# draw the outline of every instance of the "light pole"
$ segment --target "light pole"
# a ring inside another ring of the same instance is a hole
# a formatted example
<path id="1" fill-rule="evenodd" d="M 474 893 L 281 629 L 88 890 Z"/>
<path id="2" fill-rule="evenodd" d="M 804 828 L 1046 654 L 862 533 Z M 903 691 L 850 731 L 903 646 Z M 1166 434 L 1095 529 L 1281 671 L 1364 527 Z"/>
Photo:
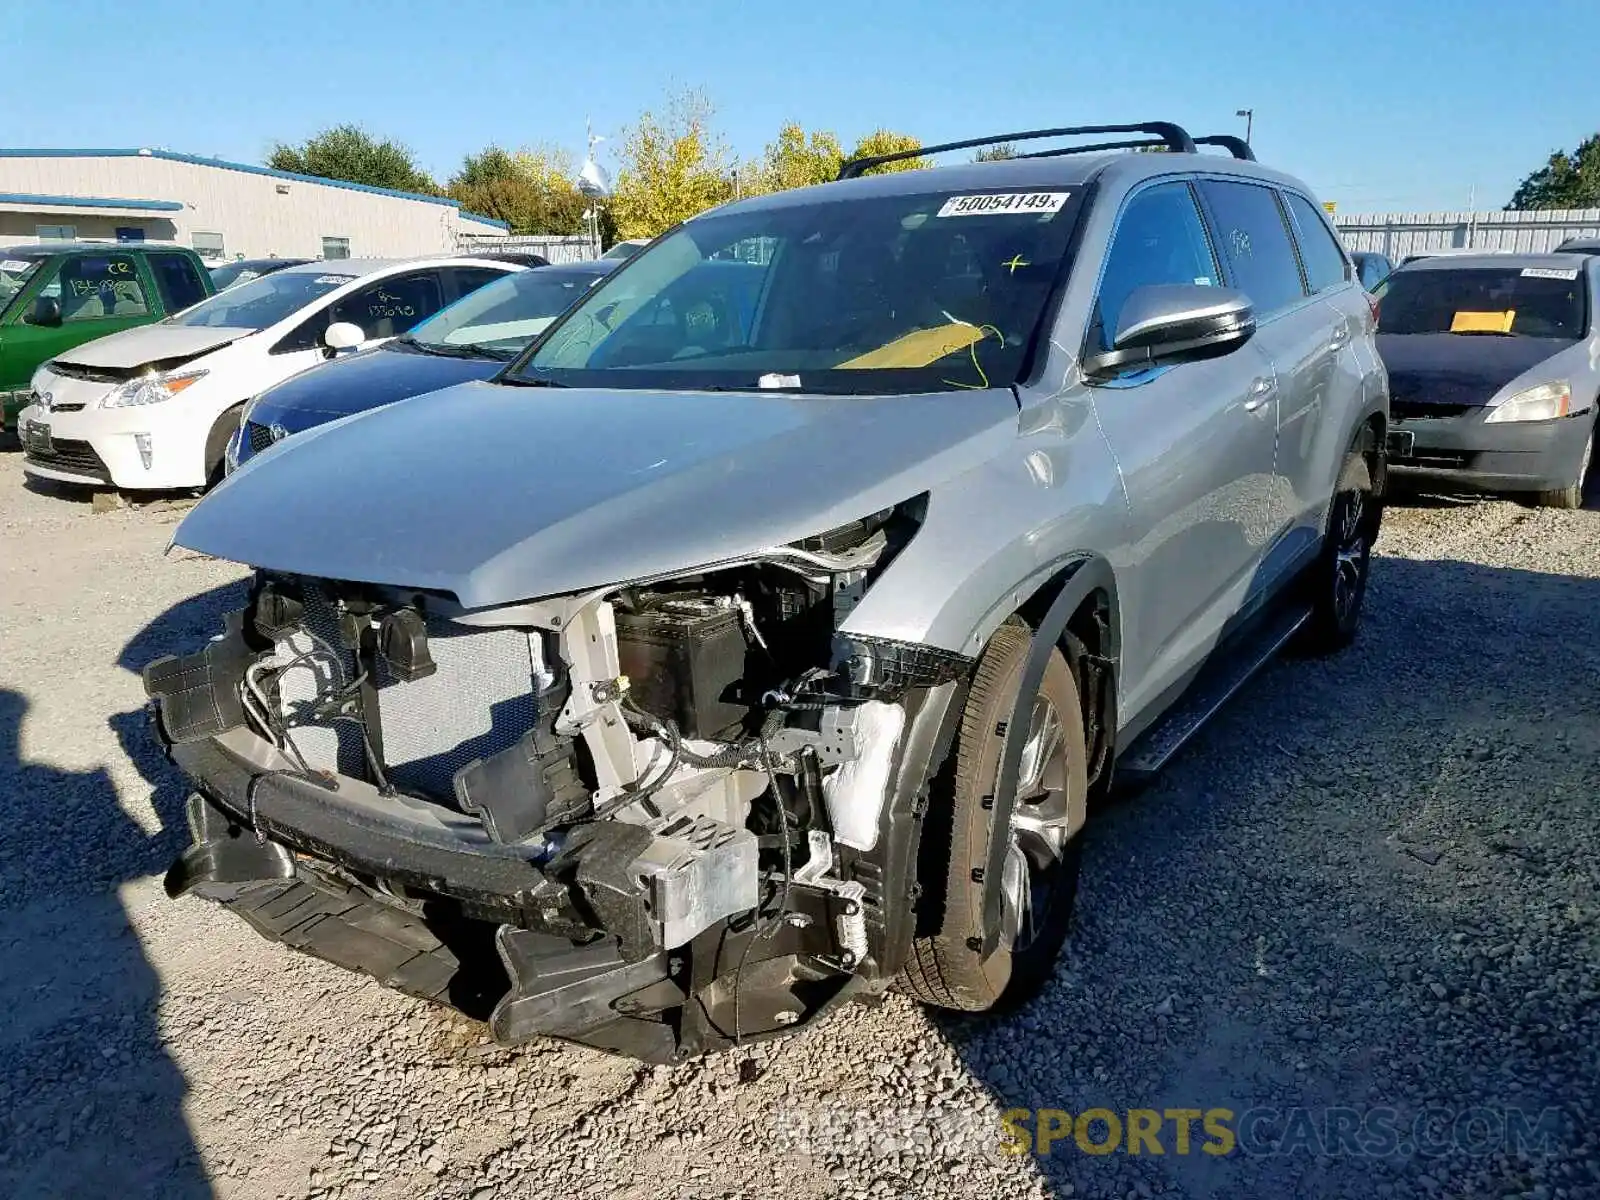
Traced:
<path id="1" fill-rule="evenodd" d="M 1253 128 L 1253 108 L 1236 110 L 1236 116 L 1246 120 L 1246 132 L 1245 141 L 1247 146 L 1251 144 Z"/>

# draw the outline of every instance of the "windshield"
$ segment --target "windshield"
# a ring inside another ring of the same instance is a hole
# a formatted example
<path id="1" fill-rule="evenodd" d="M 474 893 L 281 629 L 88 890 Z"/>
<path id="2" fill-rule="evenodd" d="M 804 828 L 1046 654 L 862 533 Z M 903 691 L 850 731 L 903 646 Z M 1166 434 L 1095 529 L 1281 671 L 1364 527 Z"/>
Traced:
<path id="1" fill-rule="evenodd" d="M 609 276 L 541 338 L 507 377 L 513 382 L 612 387 L 745 390 L 774 388 L 843 393 L 910 392 L 1008 386 L 1016 381 L 1061 267 L 1076 206 L 1064 189 L 1037 193 L 921 194 L 794 204 L 695 218 Z"/>
<path id="2" fill-rule="evenodd" d="M 257 330 L 273 325 L 318 298 L 355 279 L 354 274 L 320 273 L 309 271 L 280 271 L 238 284 L 169 319 L 166 323 L 185 326 L 247 328 Z"/>
<path id="3" fill-rule="evenodd" d="M 12 299 L 21 291 L 33 273 L 37 270 L 44 259 L 16 259 L 0 256 L 0 311 L 4 310 Z"/>
<path id="4" fill-rule="evenodd" d="M 426 349 L 469 347 L 490 357 L 511 359 L 602 277 L 591 272 L 563 271 L 558 268 L 541 268 L 505 276 L 475 291 L 419 325 L 405 339 Z"/>
<path id="5" fill-rule="evenodd" d="M 1498 267 L 1412 269 L 1391 275 L 1378 291 L 1379 307 L 1378 332 L 1393 334 L 1425 334 L 1444 333 L 1568 339 L 1583 338 L 1587 327 L 1586 285 L 1580 268 Z"/>

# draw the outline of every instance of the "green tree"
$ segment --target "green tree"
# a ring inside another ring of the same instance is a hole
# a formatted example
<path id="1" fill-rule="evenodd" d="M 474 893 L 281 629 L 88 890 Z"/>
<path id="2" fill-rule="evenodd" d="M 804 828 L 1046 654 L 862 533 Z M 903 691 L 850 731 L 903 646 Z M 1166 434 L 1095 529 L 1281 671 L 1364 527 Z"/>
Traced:
<path id="1" fill-rule="evenodd" d="M 437 195 L 442 193 L 433 179 L 418 166 L 411 151 L 400 142 L 375 137 L 356 125 L 346 124 L 325 129 L 299 145 L 275 143 L 266 164 L 275 169 L 377 187 Z"/>
<path id="2" fill-rule="evenodd" d="M 1003 142 L 993 145 L 979 148 L 973 158 L 974 162 L 1000 161 L 1018 158 L 1018 152 L 1014 144 L 1009 142 Z"/>
<path id="3" fill-rule="evenodd" d="M 1551 154 L 1546 165 L 1527 176 L 1521 183 L 1506 206 L 1507 210 L 1565 209 L 1600 207 L 1600 133 L 1583 140 L 1571 155 L 1559 150 Z"/>
<path id="4" fill-rule="evenodd" d="M 858 140 L 849 157 L 853 159 L 922 149 L 922 142 L 914 136 L 880 128 Z M 868 175 L 920 169 L 931 165 L 928 159 L 918 156 L 869 168 L 863 173 Z"/>
<path id="5" fill-rule="evenodd" d="M 745 191 L 777 191 L 829 182 L 836 178 L 843 159 L 843 153 L 837 138 L 832 132 L 819 130 L 809 134 L 797 123 L 787 123 L 780 129 L 777 139 L 766 147 L 760 167 L 754 174 L 755 180 Z"/>
<path id="6" fill-rule="evenodd" d="M 571 157 L 555 147 L 531 147 L 512 153 L 492 144 L 478 153 L 466 155 L 460 170 L 450 179 L 447 194 L 466 210 L 507 222 L 513 234 L 573 234 L 580 230 L 585 202 L 575 185 Z"/>
<path id="7" fill-rule="evenodd" d="M 701 91 L 685 91 L 670 97 L 663 115 L 646 111 L 622 138 L 614 192 L 609 207 L 619 238 L 652 237 L 701 211 L 729 200 L 733 194 L 731 156 L 712 126 L 713 107 Z"/>

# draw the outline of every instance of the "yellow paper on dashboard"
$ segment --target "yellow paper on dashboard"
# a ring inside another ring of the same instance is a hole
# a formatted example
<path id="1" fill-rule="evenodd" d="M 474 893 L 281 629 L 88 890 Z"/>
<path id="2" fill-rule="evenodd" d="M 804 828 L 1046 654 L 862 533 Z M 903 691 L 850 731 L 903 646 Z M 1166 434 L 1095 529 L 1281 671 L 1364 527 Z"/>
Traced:
<path id="1" fill-rule="evenodd" d="M 837 369 L 913 368 L 927 366 L 946 356 L 969 347 L 986 336 L 982 327 L 961 322 L 954 322 L 943 326 L 912 331 L 880 347 L 839 364 Z"/>
<path id="2" fill-rule="evenodd" d="M 1515 310 L 1496 312 L 1469 311 L 1456 311 L 1452 321 L 1450 333 L 1510 333 L 1515 317 Z"/>

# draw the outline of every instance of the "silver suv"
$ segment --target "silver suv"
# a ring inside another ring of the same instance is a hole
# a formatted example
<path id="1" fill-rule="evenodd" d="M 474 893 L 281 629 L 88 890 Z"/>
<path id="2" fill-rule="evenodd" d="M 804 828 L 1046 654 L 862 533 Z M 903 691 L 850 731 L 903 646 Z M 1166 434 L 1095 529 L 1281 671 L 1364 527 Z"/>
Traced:
<path id="1" fill-rule="evenodd" d="M 1086 815 L 1114 775 L 1151 772 L 1269 655 L 1291 641 L 1326 652 L 1354 636 L 1381 513 L 1388 396 L 1368 299 L 1309 189 L 1215 137 L 1234 156 L 1202 155 L 1182 128 L 1165 123 L 1006 135 L 995 142 L 1088 135 L 1113 141 L 993 162 L 875 174 L 889 159 L 851 162 L 837 183 L 730 203 L 667 232 L 586 295 L 498 376 L 323 426 L 267 450 L 187 515 L 176 543 L 256 568 L 249 604 L 199 652 L 145 669 L 161 739 L 199 788 L 189 802 L 195 844 L 169 873 L 168 891 L 215 898 L 270 937 L 487 1019 L 503 1043 L 551 1035 L 659 1062 L 780 1034 L 895 984 L 934 1005 L 988 1011 L 1022 1003 L 1046 981 L 1069 926 Z"/>

